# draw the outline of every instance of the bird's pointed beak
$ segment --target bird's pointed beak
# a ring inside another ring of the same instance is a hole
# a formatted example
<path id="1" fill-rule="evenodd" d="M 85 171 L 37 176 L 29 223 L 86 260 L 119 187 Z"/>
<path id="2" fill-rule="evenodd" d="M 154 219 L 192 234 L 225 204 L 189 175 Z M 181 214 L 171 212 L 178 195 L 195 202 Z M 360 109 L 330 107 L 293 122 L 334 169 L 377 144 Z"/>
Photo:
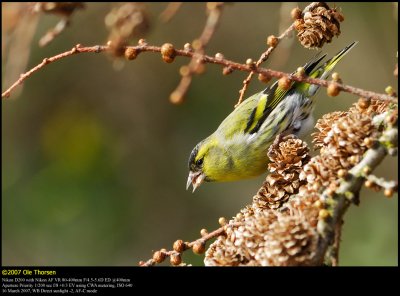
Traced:
<path id="1" fill-rule="evenodd" d="M 193 192 L 204 182 L 205 176 L 203 173 L 199 172 L 194 172 L 190 171 L 189 174 L 186 187 L 186 191 L 190 186 L 192 184 L 193 186 Z"/>

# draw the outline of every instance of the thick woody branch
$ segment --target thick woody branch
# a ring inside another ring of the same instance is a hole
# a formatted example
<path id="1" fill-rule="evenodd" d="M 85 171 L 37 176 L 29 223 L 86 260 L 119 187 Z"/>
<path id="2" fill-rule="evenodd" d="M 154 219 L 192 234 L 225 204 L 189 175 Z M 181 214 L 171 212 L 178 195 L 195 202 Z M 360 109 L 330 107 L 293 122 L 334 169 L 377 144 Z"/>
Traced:
<path id="1" fill-rule="evenodd" d="M 350 170 L 348 175 L 338 188 L 333 195 L 329 192 L 329 188 L 324 191 L 322 196 L 330 207 L 331 217 L 327 219 L 319 221 L 317 228 L 320 235 L 317 251 L 316 258 L 323 258 L 327 250 L 327 248 L 333 244 L 336 245 L 337 239 L 335 243 L 335 229 L 337 232 L 337 225 L 341 225 L 343 216 L 347 209 L 351 203 L 358 203 L 358 196 L 364 180 L 364 176 L 365 168 L 369 168 L 371 171 L 378 166 L 388 153 L 388 146 L 397 146 L 397 136 L 398 130 L 396 126 L 388 126 L 379 139 L 379 144 L 369 149 L 364 155 L 363 159 L 355 166 Z"/>

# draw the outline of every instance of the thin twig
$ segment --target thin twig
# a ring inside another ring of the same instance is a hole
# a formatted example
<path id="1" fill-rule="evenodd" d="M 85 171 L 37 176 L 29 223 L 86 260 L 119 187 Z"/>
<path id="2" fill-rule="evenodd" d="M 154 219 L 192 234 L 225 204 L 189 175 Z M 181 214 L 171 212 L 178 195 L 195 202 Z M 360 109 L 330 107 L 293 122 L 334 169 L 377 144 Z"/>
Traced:
<path id="1" fill-rule="evenodd" d="M 294 23 L 279 36 L 278 38 L 277 36 L 277 41 L 274 45 L 269 47 L 260 57 L 256 63 L 255 67 L 259 67 L 261 63 L 265 62 L 269 57 L 270 55 L 280 42 L 283 39 L 289 35 L 290 33 L 294 28 Z M 240 95 L 238 101 L 234 107 L 238 107 L 242 102 L 244 97 L 244 95 L 252 78 L 255 73 L 254 71 L 251 71 L 247 78 L 243 81 L 243 86 L 241 90 L 239 91 Z"/>
<path id="2" fill-rule="evenodd" d="M 50 29 L 39 41 L 39 46 L 43 47 L 47 45 L 51 42 L 65 30 L 68 26 L 70 22 L 70 19 L 68 18 L 62 18 L 57 24 L 54 28 Z"/>
<path id="3" fill-rule="evenodd" d="M 374 184 L 375 184 L 384 189 L 391 189 L 396 190 L 398 186 L 398 182 L 392 180 L 388 181 L 383 178 L 378 178 L 377 176 L 370 174 L 365 177 L 366 179 Z"/>
<path id="4" fill-rule="evenodd" d="M 42 12 L 41 13 L 60 16 L 61 20 L 57 23 L 55 27 L 49 30 L 39 41 L 39 46 L 43 47 L 47 45 L 51 42 L 58 36 L 67 28 L 70 23 L 71 18 L 76 11 L 80 9 L 83 9 L 87 6 L 81 2 L 33 2 L 32 11 L 36 13 Z"/>
<path id="5" fill-rule="evenodd" d="M 165 23 L 169 22 L 177 12 L 183 3 L 184 2 L 169 2 L 167 6 L 160 14 L 160 19 Z"/>
<path id="6" fill-rule="evenodd" d="M 205 235 L 200 238 L 188 243 L 187 242 L 187 246 L 185 250 L 187 250 L 193 247 L 197 242 L 205 243 L 210 240 L 214 238 L 224 234 L 226 232 L 226 228 L 229 227 L 236 227 L 241 225 L 241 223 L 231 223 L 233 224 L 228 224 L 221 227 Z M 140 262 L 139 265 L 144 267 L 148 266 L 152 266 L 156 264 L 158 264 L 152 259 L 150 259 L 144 262 Z M 174 254 L 178 254 L 180 253 L 174 250 L 164 252 L 167 258 Z"/>
<path id="7" fill-rule="evenodd" d="M 202 56 L 204 56 L 206 46 L 207 46 L 215 32 L 219 24 L 221 15 L 222 15 L 223 3 L 217 2 L 213 3 L 207 3 L 207 10 L 209 14 L 204 27 L 203 31 L 198 39 L 193 42 L 193 46 L 195 51 L 190 62 L 187 66 L 188 71 L 183 75 L 181 80 L 177 87 L 171 94 L 171 101 L 174 103 L 181 103 L 184 97 L 188 90 L 191 83 L 193 74 L 198 72 L 202 72 L 201 68 L 204 67 L 202 59 Z"/>
<path id="8" fill-rule="evenodd" d="M 321 86 L 326 87 L 331 83 L 327 80 L 313 78 L 303 77 L 269 69 L 263 68 L 256 68 L 254 69 L 244 64 L 237 63 L 229 60 L 203 55 L 201 58 L 204 63 L 218 64 L 225 67 L 229 67 L 235 70 L 246 72 L 254 71 L 254 72 L 272 76 L 273 77 L 280 78 L 285 76 L 294 81 L 300 82 L 304 82 Z M 30 76 L 48 64 L 73 55 L 81 53 L 97 53 L 105 51 L 110 47 L 106 46 L 102 46 L 98 45 L 89 47 L 84 47 L 79 44 L 70 50 L 52 57 L 46 58 L 39 64 L 30 70 L 20 76 L 20 77 L 15 83 L 2 93 L 2 98 L 7 98 L 16 87 L 21 84 Z M 342 91 L 346 92 L 366 98 L 373 98 L 382 100 L 397 101 L 397 98 L 386 94 L 382 94 L 343 84 L 337 83 L 337 87 Z M 131 46 L 125 48 L 131 48 L 138 52 L 161 52 L 161 47 L 144 44 L 145 45 Z M 175 50 L 175 56 L 193 57 L 196 53 L 184 50 Z"/>
<path id="9" fill-rule="evenodd" d="M 70 50 L 60 54 L 54 56 L 49 58 L 44 58 L 42 62 L 25 73 L 21 74 L 19 79 L 4 92 L 2 94 L 2 98 L 8 98 L 13 90 L 19 85 L 23 83 L 26 79 L 39 70 L 44 67 L 44 66 L 64 58 L 80 53 L 98 53 L 104 51 L 109 47 L 105 46 L 98 46 L 100 45 L 89 47 L 82 47 L 79 43 Z"/>

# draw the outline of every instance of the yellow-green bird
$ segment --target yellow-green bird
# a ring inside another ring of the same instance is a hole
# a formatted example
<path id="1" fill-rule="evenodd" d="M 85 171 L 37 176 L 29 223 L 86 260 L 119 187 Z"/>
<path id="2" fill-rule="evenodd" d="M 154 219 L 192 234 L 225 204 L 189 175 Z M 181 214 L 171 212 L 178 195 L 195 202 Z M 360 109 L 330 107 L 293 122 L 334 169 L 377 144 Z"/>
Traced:
<path id="1" fill-rule="evenodd" d="M 312 114 L 315 102 L 314 96 L 319 88 L 319 86 L 301 82 L 292 82 L 288 90 L 280 88 L 277 81 L 265 90 L 250 97 L 240 104 L 219 126 L 215 132 L 195 146 L 189 157 L 189 176 L 187 182 L 187 190 L 193 184 L 193 192 L 204 182 L 219 182 L 245 179 L 257 176 L 266 171 L 269 160 L 267 154 L 268 149 L 278 134 L 294 134 L 301 137 L 311 129 L 314 123 Z M 338 62 L 355 46 L 357 42 L 353 42 L 316 69 L 314 69 L 326 55 L 320 57 L 316 56 L 303 66 L 305 72 L 309 77 L 325 79 L 332 71 Z"/>

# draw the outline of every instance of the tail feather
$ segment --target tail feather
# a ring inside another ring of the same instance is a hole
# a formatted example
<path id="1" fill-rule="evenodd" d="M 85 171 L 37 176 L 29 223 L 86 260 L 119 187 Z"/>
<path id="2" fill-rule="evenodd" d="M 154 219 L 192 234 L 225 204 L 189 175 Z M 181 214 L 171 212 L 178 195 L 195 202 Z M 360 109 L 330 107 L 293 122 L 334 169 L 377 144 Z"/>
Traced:
<path id="1" fill-rule="evenodd" d="M 310 75 L 310 74 L 314 68 L 318 65 L 320 61 L 324 59 L 326 56 L 326 54 L 325 54 L 318 58 L 318 56 L 322 53 L 320 52 L 316 54 L 310 61 L 306 63 L 303 67 L 305 71 L 306 75 Z M 295 74 L 296 72 L 292 73 Z"/>
<path id="2" fill-rule="evenodd" d="M 344 48 L 334 56 L 323 64 L 323 65 L 318 68 L 309 75 L 310 77 L 315 78 L 326 79 L 333 70 L 339 61 L 359 42 L 355 41 L 350 44 Z M 320 87 L 321 86 L 315 85 L 310 85 L 308 89 L 308 94 L 309 96 L 313 96 L 317 91 Z"/>

